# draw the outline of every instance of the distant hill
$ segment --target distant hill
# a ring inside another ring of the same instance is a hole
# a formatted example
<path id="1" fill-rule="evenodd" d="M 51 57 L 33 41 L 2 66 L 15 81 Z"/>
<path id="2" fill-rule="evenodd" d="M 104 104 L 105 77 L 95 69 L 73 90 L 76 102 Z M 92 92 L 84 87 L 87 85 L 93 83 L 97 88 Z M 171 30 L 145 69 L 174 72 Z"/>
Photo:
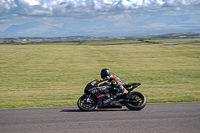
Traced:
<path id="1" fill-rule="evenodd" d="M 54 26 L 53 26 L 46 24 L 36 21 L 32 22 L 31 22 L 20 25 L 12 25 L 4 31 L 7 32 L 18 32 L 22 31 L 20 32 L 36 31 L 42 31 L 40 32 L 44 31 L 55 30 L 60 30 L 60 29 Z"/>
<path id="2" fill-rule="evenodd" d="M 108 24 L 109 26 L 109 22 L 105 21 L 97 21 L 93 22 L 87 21 L 81 21 L 83 22 L 75 23 L 65 23 L 62 28 L 62 29 L 67 30 L 80 30 L 78 29 L 86 30 L 97 29 L 102 28 L 106 28 L 107 26 Z"/>
<path id="3" fill-rule="evenodd" d="M 147 35 L 156 35 L 168 33 L 180 33 L 195 32 L 200 33 L 200 24 L 197 20 L 198 16 L 196 15 L 181 15 L 177 16 L 169 15 L 161 15 L 163 16 L 151 17 L 151 16 L 143 20 L 137 20 L 137 18 L 133 20 L 109 20 L 83 21 L 71 23 L 63 23 L 62 29 L 55 26 L 41 22 L 37 21 L 26 23 L 19 25 L 12 25 L 4 31 L 0 31 L 0 38 L 8 38 L 29 37 L 40 37 L 44 38 L 59 37 L 81 36 L 104 37 L 121 36 L 126 37 L 124 36 Z"/>
<path id="4" fill-rule="evenodd" d="M 178 25 L 184 23 L 184 22 L 189 20 L 190 18 L 190 17 L 185 15 L 173 16 L 169 16 L 165 15 L 167 16 L 163 15 L 165 16 L 159 16 L 151 18 L 146 19 L 142 22 L 137 23 L 134 25 L 140 26 L 145 25 L 156 24 L 160 23 L 158 24 L 174 25 Z"/>

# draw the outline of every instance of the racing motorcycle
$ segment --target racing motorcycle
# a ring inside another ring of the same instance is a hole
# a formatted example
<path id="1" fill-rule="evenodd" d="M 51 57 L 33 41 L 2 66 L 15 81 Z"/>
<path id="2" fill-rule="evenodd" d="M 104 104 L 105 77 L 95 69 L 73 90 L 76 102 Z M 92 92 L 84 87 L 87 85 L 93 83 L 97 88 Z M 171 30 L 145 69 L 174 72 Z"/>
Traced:
<path id="1" fill-rule="evenodd" d="M 146 104 L 146 97 L 141 93 L 136 91 L 132 91 L 132 90 L 142 84 L 138 83 L 129 83 L 122 86 L 129 92 L 124 94 L 123 93 L 119 93 L 118 88 L 114 86 L 109 82 L 104 83 L 100 84 L 102 82 L 94 78 L 94 80 L 93 80 L 87 84 L 84 90 L 84 94 L 78 99 L 77 104 L 78 108 L 82 111 L 93 111 L 96 107 L 101 108 L 122 108 L 123 104 L 124 105 L 130 110 L 140 110 L 144 108 Z"/>

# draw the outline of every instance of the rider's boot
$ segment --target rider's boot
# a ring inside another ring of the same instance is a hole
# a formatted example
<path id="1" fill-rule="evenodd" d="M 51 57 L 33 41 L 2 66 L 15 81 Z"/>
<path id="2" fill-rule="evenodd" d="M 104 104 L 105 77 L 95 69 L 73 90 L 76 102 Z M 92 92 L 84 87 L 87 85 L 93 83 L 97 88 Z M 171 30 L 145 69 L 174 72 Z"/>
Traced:
<path id="1" fill-rule="evenodd" d="M 121 84 L 119 87 L 121 93 L 118 93 L 117 96 L 120 96 L 128 93 L 128 92 Z"/>

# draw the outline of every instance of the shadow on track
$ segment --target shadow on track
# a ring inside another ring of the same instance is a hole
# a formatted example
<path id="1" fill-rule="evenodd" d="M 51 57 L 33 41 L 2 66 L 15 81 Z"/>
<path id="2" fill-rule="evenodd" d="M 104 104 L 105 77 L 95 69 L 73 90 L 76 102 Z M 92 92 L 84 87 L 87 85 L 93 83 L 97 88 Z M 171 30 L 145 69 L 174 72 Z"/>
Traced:
<path id="1" fill-rule="evenodd" d="M 97 112 L 110 111 L 132 111 L 128 109 L 122 109 L 116 108 L 118 109 L 114 108 L 102 108 L 100 109 L 96 109 L 92 111 L 82 111 L 78 109 L 68 109 L 64 110 L 66 109 L 59 111 L 62 112 Z"/>

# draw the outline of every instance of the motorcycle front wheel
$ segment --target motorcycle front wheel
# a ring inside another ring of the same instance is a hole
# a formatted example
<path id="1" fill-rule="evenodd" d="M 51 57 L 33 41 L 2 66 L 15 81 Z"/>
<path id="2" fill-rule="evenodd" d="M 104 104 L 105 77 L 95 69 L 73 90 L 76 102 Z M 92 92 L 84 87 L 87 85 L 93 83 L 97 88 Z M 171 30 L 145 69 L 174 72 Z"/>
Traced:
<path id="1" fill-rule="evenodd" d="M 146 98 L 142 93 L 138 92 L 134 91 L 136 92 L 131 92 L 129 95 L 133 96 L 135 99 L 135 101 L 134 102 L 130 102 L 126 101 L 125 104 L 128 109 L 133 110 L 140 110 L 144 108 L 146 104 Z"/>
<path id="2" fill-rule="evenodd" d="M 97 104 L 97 101 L 95 97 L 87 95 L 84 95 L 82 96 L 78 99 L 77 104 L 78 108 L 82 111 L 92 111 L 96 108 Z"/>

